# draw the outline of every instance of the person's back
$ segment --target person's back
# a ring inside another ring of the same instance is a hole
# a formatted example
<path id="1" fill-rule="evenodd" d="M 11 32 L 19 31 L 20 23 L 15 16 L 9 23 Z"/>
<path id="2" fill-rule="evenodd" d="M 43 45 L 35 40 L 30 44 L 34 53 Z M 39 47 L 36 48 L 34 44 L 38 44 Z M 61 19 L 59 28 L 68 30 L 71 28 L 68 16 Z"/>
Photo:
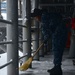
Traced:
<path id="1" fill-rule="evenodd" d="M 41 20 L 42 24 L 42 28 L 41 26 L 43 34 L 45 35 L 49 34 L 49 35 L 53 34 L 58 26 L 61 25 L 62 21 L 62 15 L 59 13 L 55 13 L 49 12 L 51 13 L 45 12 L 42 14 Z"/>

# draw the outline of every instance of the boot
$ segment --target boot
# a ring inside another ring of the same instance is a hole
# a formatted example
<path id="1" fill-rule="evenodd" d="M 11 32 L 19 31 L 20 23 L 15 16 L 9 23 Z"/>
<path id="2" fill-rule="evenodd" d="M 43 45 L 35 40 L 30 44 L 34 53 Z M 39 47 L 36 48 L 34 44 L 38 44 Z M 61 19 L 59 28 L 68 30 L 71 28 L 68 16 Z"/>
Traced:
<path id="1" fill-rule="evenodd" d="M 51 69 L 50 69 L 46 71 L 50 73 L 50 75 L 62 75 L 62 71 L 61 66 L 55 66 Z"/>

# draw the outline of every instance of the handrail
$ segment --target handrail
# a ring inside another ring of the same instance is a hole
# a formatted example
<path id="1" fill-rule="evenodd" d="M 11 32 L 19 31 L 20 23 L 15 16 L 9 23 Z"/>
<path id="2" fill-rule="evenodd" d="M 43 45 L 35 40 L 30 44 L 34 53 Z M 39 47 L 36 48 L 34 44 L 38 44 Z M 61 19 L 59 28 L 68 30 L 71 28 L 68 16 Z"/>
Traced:
<path id="1" fill-rule="evenodd" d="M 22 25 L 18 24 L 18 26 L 27 28 L 27 26 Z"/>
<path id="2" fill-rule="evenodd" d="M 36 41 L 36 39 L 31 39 L 31 41 Z M 42 40 L 40 37 L 39 40 Z"/>
<path id="3" fill-rule="evenodd" d="M 20 40 L 19 43 L 27 42 L 27 39 L 23 40 Z"/>
<path id="4" fill-rule="evenodd" d="M 10 41 L 0 41 L 0 45 L 5 44 L 12 44 L 13 43 L 11 39 Z M 27 42 L 27 39 L 23 40 L 20 40 L 19 43 Z"/>
<path id="5" fill-rule="evenodd" d="M 0 22 L 9 24 L 13 24 L 12 21 L 4 20 L 5 19 L 0 19 Z"/>
<path id="6" fill-rule="evenodd" d="M 4 68 L 5 67 L 13 62 L 12 58 L 9 62 L 1 66 L 0 65 L 0 69 Z"/>
<path id="7" fill-rule="evenodd" d="M 19 56 L 19 60 L 27 56 L 28 54 L 27 52 L 24 56 L 20 57 Z"/>
<path id="8" fill-rule="evenodd" d="M 0 69 L 1 69 L 7 66 L 13 62 L 12 58 L 10 61 L 5 64 L 1 66 L 0 65 Z M 24 56 L 20 57 L 19 56 L 19 60 L 27 56 L 28 54 L 27 52 Z"/>
<path id="9" fill-rule="evenodd" d="M 11 44 L 12 42 L 12 40 L 8 41 L 2 41 L 1 40 L 0 45 L 5 44 Z"/>
<path id="10" fill-rule="evenodd" d="M 13 24 L 12 21 L 4 20 L 5 19 L 0 19 L 0 22 L 9 24 Z M 18 24 L 18 25 L 18 26 L 27 28 L 28 27 L 20 24 Z"/>

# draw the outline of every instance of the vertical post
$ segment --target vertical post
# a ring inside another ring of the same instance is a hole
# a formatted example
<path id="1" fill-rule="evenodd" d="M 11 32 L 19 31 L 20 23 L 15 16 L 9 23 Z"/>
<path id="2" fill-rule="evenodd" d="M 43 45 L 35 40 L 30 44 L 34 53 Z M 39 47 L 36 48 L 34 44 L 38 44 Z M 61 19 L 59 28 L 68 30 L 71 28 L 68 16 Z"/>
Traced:
<path id="1" fill-rule="evenodd" d="M 41 30 L 39 30 L 39 38 L 40 36 L 39 44 L 41 44 L 43 40 L 43 36 Z M 44 44 L 43 46 L 39 52 L 39 56 L 42 57 L 44 57 Z"/>
<path id="2" fill-rule="evenodd" d="M 33 34 L 32 33 L 32 38 L 36 40 L 32 42 L 33 44 L 33 51 L 36 51 L 39 46 L 39 31 L 38 27 L 39 29 L 38 24 L 39 23 L 35 23 L 35 25 L 38 25 L 34 28 L 36 28 Z M 39 60 L 39 52 L 35 55 L 34 60 Z"/>
<path id="3" fill-rule="evenodd" d="M 46 56 L 47 52 L 47 44 L 48 43 L 44 44 L 44 53 Z"/>
<path id="4" fill-rule="evenodd" d="M 1 0 L 0 1 L 0 18 L 3 19 L 2 15 L 1 14 Z"/>
<path id="5" fill-rule="evenodd" d="M 72 30 L 71 42 L 69 54 L 69 58 L 75 58 L 75 30 Z M 74 32 L 74 33 L 73 34 L 73 32 Z"/>
<path id="6" fill-rule="evenodd" d="M 7 0 L 7 20 L 10 20 L 14 23 L 11 25 L 8 24 L 7 27 L 7 41 L 8 41 L 12 40 L 12 44 L 7 44 L 7 62 L 11 60 L 12 58 L 13 62 L 13 63 L 9 65 L 8 64 L 7 71 L 7 75 L 19 75 L 18 68 L 18 0 Z"/>
<path id="7" fill-rule="evenodd" d="M 65 14 L 66 12 L 66 6 L 67 8 L 66 4 L 64 8 Z M 67 2 L 66 0 L 65 1 L 64 3 L 68 3 Z"/>
<path id="8" fill-rule="evenodd" d="M 35 26 L 36 30 L 32 36 L 34 37 L 32 38 L 36 40 L 34 41 L 33 42 L 33 50 L 37 50 L 37 49 L 39 46 L 39 23 L 35 21 Z M 33 0 L 33 8 L 38 8 L 38 6 L 39 0 Z M 34 58 L 35 60 L 39 60 L 39 51 Z"/>
<path id="9" fill-rule="evenodd" d="M 74 30 L 72 27 L 72 33 L 71 38 L 71 42 L 69 54 L 69 58 L 75 58 L 75 27 L 74 25 Z M 74 7 L 73 18 L 75 21 L 75 9 Z M 74 6 L 75 4 L 75 0 L 74 1 Z M 75 24 L 75 22 L 73 23 Z"/>
<path id="10" fill-rule="evenodd" d="M 21 0 L 18 0 L 18 12 L 20 18 L 22 16 L 21 9 Z"/>
<path id="11" fill-rule="evenodd" d="M 52 38 L 50 38 L 48 42 L 48 47 L 47 48 L 49 53 L 51 51 L 52 47 Z"/>
<path id="12" fill-rule="evenodd" d="M 31 55 L 31 23 L 30 22 L 31 18 L 30 20 L 31 7 L 31 1 L 29 0 L 23 0 L 23 4 L 22 9 L 23 13 L 22 11 L 23 23 L 26 27 L 27 25 L 27 28 L 23 28 L 23 40 L 27 39 L 27 42 L 24 42 L 23 45 L 23 54 L 26 55 L 24 54 L 28 53 L 28 56 L 24 58 L 24 63 Z M 26 17 L 25 18 L 25 16 L 26 16 Z"/>
<path id="13" fill-rule="evenodd" d="M 1 14 L 1 0 L 0 1 L 0 16 Z"/>

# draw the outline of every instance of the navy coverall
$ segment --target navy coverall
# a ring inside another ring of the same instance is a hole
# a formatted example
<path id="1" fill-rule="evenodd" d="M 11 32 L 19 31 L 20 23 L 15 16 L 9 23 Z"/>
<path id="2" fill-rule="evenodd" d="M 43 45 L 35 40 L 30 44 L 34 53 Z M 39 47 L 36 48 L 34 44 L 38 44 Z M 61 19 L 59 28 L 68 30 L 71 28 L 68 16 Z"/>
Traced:
<path id="1" fill-rule="evenodd" d="M 48 37 L 52 37 L 52 48 L 54 55 L 54 65 L 56 66 L 57 65 L 61 65 L 61 64 L 63 53 L 66 43 L 68 32 L 68 28 L 66 27 L 66 23 L 64 19 L 63 19 L 61 14 L 57 13 L 43 13 L 41 19 L 42 24 L 41 25 L 42 32 L 44 35 L 44 39 L 47 39 Z"/>

